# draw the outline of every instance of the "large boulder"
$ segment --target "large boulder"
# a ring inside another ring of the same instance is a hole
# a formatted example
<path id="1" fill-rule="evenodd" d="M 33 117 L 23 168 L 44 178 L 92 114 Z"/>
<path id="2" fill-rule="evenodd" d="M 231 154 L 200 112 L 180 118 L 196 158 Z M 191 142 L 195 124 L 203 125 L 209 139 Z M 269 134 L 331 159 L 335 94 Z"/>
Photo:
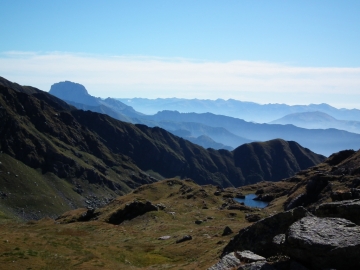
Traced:
<path id="1" fill-rule="evenodd" d="M 237 250 L 250 250 L 259 255 L 266 257 L 273 256 L 278 253 L 278 246 L 274 244 L 272 240 L 276 235 L 285 233 L 288 229 L 290 225 L 304 217 L 312 215 L 303 207 L 298 207 L 291 210 L 277 214 L 259 221 L 246 228 L 242 229 L 229 243 L 224 249 L 222 256 Z"/>
<path id="2" fill-rule="evenodd" d="M 315 213 L 316 216 L 321 217 L 333 217 L 344 218 L 353 222 L 357 224 L 358 225 L 360 225 L 360 200 L 348 200 L 346 201 L 342 201 L 327 203 L 322 204 L 316 208 Z"/>
<path id="3" fill-rule="evenodd" d="M 291 258 L 300 262 L 311 269 L 335 269 L 339 270 L 346 269 L 360 269 L 360 262 L 359 258 L 360 250 L 360 227 L 353 223 L 345 219 L 339 218 L 323 218 L 307 216 L 291 225 L 280 243 L 283 252 Z"/>

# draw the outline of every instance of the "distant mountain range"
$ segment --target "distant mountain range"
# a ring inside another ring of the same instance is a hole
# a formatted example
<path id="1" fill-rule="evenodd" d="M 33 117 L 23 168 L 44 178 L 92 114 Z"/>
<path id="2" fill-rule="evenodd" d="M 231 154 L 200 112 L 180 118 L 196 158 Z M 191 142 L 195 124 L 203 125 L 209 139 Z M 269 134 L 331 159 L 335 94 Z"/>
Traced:
<path id="1" fill-rule="evenodd" d="M 360 133 L 360 121 L 353 121 L 339 120 L 323 112 L 315 111 L 317 112 L 312 112 L 296 113 L 287 115 L 279 119 L 270 122 L 270 124 L 280 124 L 284 125 L 288 124 L 292 124 L 296 126 L 305 128 L 310 129 L 325 129 L 334 128 L 351 132 L 356 133 Z"/>
<path id="2" fill-rule="evenodd" d="M 177 111 L 184 113 L 194 112 L 195 113 L 205 113 L 210 112 L 214 114 L 222 115 L 242 119 L 246 121 L 251 121 L 259 123 L 267 123 L 293 113 L 313 112 L 317 111 L 326 113 L 338 119 L 352 121 L 358 121 L 360 118 L 360 110 L 356 109 L 338 109 L 326 104 L 294 105 L 292 106 L 284 104 L 266 104 L 262 105 L 257 103 L 240 101 L 232 99 L 225 100 L 221 99 L 213 100 L 189 99 L 169 98 L 146 99 L 145 98 L 117 98 L 126 105 L 132 106 L 136 110 L 145 114 L 155 114 L 160 111 L 166 110 Z"/>
<path id="3" fill-rule="evenodd" d="M 150 128 L 140 124 L 135 125 L 117 120 L 107 115 L 89 111 L 79 110 L 50 94 L 31 87 L 24 87 L 10 82 L 0 77 L 0 191 L 1 199 L 0 210 L 5 212 L 9 209 L 15 209 L 19 215 L 26 212 L 27 218 L 38 218 L 48 215 L 53 216 L 72 208 L 87 206 L 96 207 L 104 204 L 118 195 L 127 193 L 138 186 L 165 178 L 190 178 L 200 184 L 212 184 L 225 187 L 230 186 L 239 186 L 265 180 L 276 181 L 293 175 L 300 170 L 313 166 L 323 161 L 325 157 L 314 153 L 295 142 L 276 139 L 267 142 L 244 144 L 233 151 L 206 149 L 174 135 L 159 127 Z"/>
<path id="4" fill-rule="evenodd" d="M 317 153 L 328 156 L 336 152 L 346 149 L 359 149 L 360 145 L 360 134 L 357 134 L 335 129 L 315 129 L 311 130 L 289 125 L 267 124 L 258 124 L 227 116 L 210 113 L 180 113 L 176 111 L 162 111 L 152 115 L 147 115 L 137 112 L 131 107 L 118 100 L 110 98 L 103 100 L 90 96 L 84 88 L 77 84 L 72 85 L 69 92 L 68 87 L 71 82 L 62 82 L 53 85 L 50 90 L 50 93 L 66 101 L 80 109 L 89 110 L 97 112 L 105 113 L 119 120 L 142 124 L 152 127 L 158 126 L 163 128 L 170 132 L 200 145 L 205 148 L 226 149 L 234 149 L 243 144 L 255 141 L 265 141 L 279 138 L 287 140 L 295 141 Z M 284 109 L 306 108 L 306 106 L 279 106 Z M 212 102 L 205 100 L 194 100 L 210 107 Z M 257 105 L 262 110 L 267 107 L 272 114 L 271 110 L 280 111 L 273 109 L 276 107 Z M 321 106 L 325 108 L 341 112 L 342 111 L 323 104 Z M 77 103 L 84 99 L 89 105 Z M 74 93 L 74 98 L 71 97 L 71 93 Z M 177 104 L 176 99 L 171 99 Z M 65 89 L 63 95 L 61 89 Z M 193 104 L 191 99 L 188 103 Z M 75 92 L 78 87 L 80 91 Z M 217 106 L 213 106 L 215 111 Z"/>
<path id="5" fill-rule="evenodd" d="M 286 140 L 293 140 L 310 149 L 315 152 L 320 153 L 325 155 L 329 155 L 342 149 L 354 149 L 358 150 L 360 146 L 360 134 L 350 133 L 345 131 L 334 129 L 309 129 L 299 128 L 292 125 L 281 125 L 259 124 L 254 123 L 235 118 L 207 113 L 202 114 L 192 113 L 182 113 L 171 111 L 163 111 L 151 116 L 145 116 L 154 121 L 163 121 L 186 122 L 191 121 L 209 126 L 225 128 L 225 129 L 238 136 L 245 138 L 250 138 L 254 141 L 264 141 L 276 138 L 280 138 Z"/>

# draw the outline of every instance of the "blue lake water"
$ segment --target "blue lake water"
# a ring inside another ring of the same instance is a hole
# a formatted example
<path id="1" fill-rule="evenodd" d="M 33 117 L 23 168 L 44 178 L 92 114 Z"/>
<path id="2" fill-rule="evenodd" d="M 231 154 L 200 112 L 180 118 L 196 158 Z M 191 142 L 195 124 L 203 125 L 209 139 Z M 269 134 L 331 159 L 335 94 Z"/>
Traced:
<path id="1" fill-rule="evenodd" d="M 254 207 L 263 208 L 269 205 L 267 204 L 269 203 L 265 202 L 256 200 L 252 200 L 258 196 L 254 194 L 249 194 L 245 196 L 245 199 L 238 198 L 234 198 L 235 201 L 241 203 L 245 203 L 243 204 L 250 207 Z"/>

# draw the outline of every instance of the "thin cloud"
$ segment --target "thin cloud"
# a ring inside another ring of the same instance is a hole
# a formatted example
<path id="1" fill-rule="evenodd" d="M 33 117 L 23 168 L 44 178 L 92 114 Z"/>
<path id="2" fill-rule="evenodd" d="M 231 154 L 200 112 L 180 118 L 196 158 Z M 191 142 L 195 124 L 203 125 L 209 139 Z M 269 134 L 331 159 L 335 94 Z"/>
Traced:
<path id="1" fill-rule="evenodd" d="M 310 93 L 318 98 L 322 95 L 348 95 L 352 98 L 358 94 L 360 85 L 360 68 L 316 67 L 299 67 L 278 63 L 242 61 L 219 62 L 203 61 L 194 59 L 168 58 L 136 56 L 104 56 L 58 52 L 47 53 L 35 52 L 5 52 L 0 55 L 0 70 L 1 76 L 21 84 L 31 85 L 47 91 L 53 83 L 68 80 L 83 84 L 92 95 L 104 97 L 146 97 L 150 98 L 165 97 L 202 98 L 214 99 L 219 98 L 226 98 L 240 99 L 244 97 L 244 93 L 252 93 L 254 97 L 261 98 L 260 92 L 267 100 L 251 100 L 265 104 L 271 95 L 278 96 L 279 102 L 287 102 L 282 100 L 287 96 L 302 95 L 308 98 Z"/>

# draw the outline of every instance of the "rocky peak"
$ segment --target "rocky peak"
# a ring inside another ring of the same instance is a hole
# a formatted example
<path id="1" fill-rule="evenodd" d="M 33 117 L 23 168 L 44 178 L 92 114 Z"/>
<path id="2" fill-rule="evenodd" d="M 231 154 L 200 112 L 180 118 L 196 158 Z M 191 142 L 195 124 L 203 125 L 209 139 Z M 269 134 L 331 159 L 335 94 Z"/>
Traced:
<path id="1" fill-rule="evenodd" d="M 61 99 L 68 101 L 76 102 L 88 105 L 95 106 L 99 105 L 99 99 L 92 96 L 88 94 L 88 92 L 84 86 L 78 83 L 76 83 L 69 81 L 66 81 L 62 82 L 56 83 L 52 85 L 50 90 L 49 93 Z"/>

